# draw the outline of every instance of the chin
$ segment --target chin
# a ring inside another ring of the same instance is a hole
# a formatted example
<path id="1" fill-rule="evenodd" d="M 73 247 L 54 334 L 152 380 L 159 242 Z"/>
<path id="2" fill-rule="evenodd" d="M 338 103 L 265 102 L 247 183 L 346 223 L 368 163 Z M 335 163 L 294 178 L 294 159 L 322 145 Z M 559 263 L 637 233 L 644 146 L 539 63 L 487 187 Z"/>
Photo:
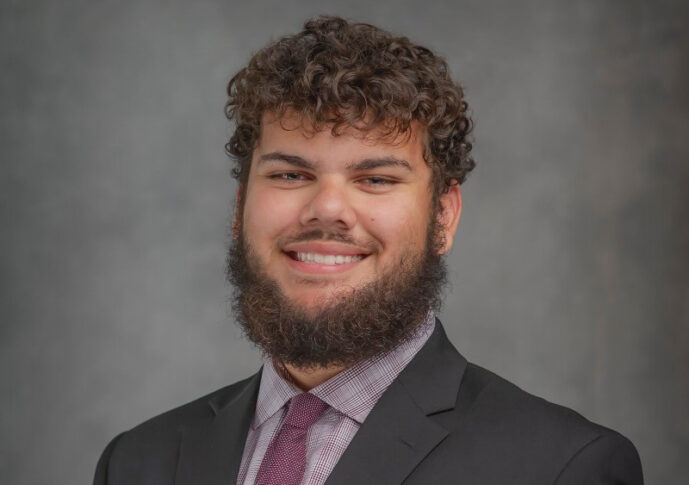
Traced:
<path id="1" fill-rule="evenodd" d="M 321 310 L 342 300 L 347 294 L 351 293 L 351 288 L 339 286 L 334 286 L 315 288 L 308 290 L 302 291 L 296 294 L 285 293 L 286 298 L 297 306 L 307 311 L 316 311 Z"/>
<path id="2" fill-rule="evenodd" d="M 288 295 L 288 299 L 298 306 L 308 310 L 315 309 L 320 309 L 332 303 L 336 297 L 331 290 L 324 292 L 311 292 L 307 295 L 302 294 L 297 297 Z"/>

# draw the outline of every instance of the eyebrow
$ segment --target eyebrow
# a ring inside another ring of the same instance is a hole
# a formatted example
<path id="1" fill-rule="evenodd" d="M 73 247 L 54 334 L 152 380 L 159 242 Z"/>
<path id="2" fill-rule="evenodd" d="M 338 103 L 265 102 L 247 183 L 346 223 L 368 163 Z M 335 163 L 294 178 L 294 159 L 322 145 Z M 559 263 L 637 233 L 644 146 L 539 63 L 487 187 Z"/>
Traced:
<path id="1" fill-rule="evenodd" d="M 281 152 L 272 152 L 267 154 L 261 155 L 258 160 L 258 165 L 264 162 L 277 161 L 281 161 L 300 168 L 312 170 L 315 170 L 315 166 L 306 160 L 298 156 L 285 154 Z"/>
<path id="2" fill-rule="evenodd" d="M 367 158 L 354 163 L 347 164 L 345 168 L 349 171 L 355 171 L 370 170 L 378 168 L 394 166 L 403 168 L 411 172 L 413 170 L 409 162 L 403 159 L 391 156 L 376 158 Z M 290 155 L 280 152 L 272 152 L 260 156 L 258 160 L 259 164 L 264 162 L 277 161 L 286 163 L 301 168 L 311 170 L 315 170 L 316 167 L 311 163 L 303 158 L 295 155 Z"/>

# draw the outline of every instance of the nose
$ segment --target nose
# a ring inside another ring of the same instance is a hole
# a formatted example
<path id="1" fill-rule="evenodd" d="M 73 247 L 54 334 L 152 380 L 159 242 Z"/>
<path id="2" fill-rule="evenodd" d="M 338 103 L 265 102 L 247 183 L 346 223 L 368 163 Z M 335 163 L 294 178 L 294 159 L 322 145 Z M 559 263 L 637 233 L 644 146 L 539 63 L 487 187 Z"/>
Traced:
<path id="1" fill-rule="evenodd" d="M 305 204 L 300 215 L 300 223 L 304 226 L 317 226 L 321 225 L 325 227 L 334 226 L 341 230 L 351 229 L 354 225 L 356 221 L 356 214 L 349 198 L 345 184 L 335 180 L 322 180 L 313 186 L 313 192 Z"/>

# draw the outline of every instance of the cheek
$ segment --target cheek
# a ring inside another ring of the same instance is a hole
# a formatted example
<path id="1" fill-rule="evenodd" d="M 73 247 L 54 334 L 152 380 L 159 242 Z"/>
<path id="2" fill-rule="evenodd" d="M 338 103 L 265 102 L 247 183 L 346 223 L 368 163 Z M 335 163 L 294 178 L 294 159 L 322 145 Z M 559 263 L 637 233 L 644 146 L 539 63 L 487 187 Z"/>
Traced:
<path id="1" fill-rule="evenodd" d="M 366 212 L 366 217 L 361 219 L 366 220 L 366 230 L 386 248 L 399 247 L 403 248 L 419 246 L 425 243 L 425 239 L 428 221 L 427 214 L 419 209 L 422 204 L 410 202 L 406 200 L 399 200 L 384 204 L 378 204 L 370 205 Z"/>
<path id="2" fill-rule="evenodd" d="M 274 238 L 296 222 L 298 218 L 299 210 L 299 204 L 295 197 L 280 197 L 273 194 L 256 192 L 248 196 L 244 208 L 244 224 L 245 232 L 253 244 L 262 246 L 274 244 L 274 240 L 264 238 Z"/>

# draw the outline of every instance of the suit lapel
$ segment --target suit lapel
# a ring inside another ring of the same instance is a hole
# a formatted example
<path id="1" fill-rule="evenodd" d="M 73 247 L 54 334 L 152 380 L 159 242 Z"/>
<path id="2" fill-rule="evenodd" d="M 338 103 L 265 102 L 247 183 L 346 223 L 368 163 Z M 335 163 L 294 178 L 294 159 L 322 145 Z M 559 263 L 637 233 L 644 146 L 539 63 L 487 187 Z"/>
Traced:
<path id="1" fill-rule="evenodd" d="M 422 348 L 386 391 L 366 419 L 327 480 L 325 485 L 348 485 L 354 483 L 361 485 L 400 484 L 411 472 L 447 435 L 448 431 L 430 419 L 428 415 L 454 408 L 466 361 L 449 342 L 440 323 L 437 319 L 435 330 Z"/>
<path id="2" fill-rule="evenodd" d="M 186 429 L 183 432 L 175 485 L 230 485 L 236 482 L 248 429 L 254 414 L 261 373 L 261 371 L 246 381 L 243 388 L 227 403 L 222 402 L 221 397 L 208 402 L 216 415 L 210 420 L 202 425 Z"/>
<path id="3" fill-rule="evenodd" d="M 326 482 L 327 485 L 365 485 L 400 484 L 411 471 L 447 434 L 445 430 L 428 419 L 399 382 L 395 381 L 388 389 L 357 433 Z"/>

